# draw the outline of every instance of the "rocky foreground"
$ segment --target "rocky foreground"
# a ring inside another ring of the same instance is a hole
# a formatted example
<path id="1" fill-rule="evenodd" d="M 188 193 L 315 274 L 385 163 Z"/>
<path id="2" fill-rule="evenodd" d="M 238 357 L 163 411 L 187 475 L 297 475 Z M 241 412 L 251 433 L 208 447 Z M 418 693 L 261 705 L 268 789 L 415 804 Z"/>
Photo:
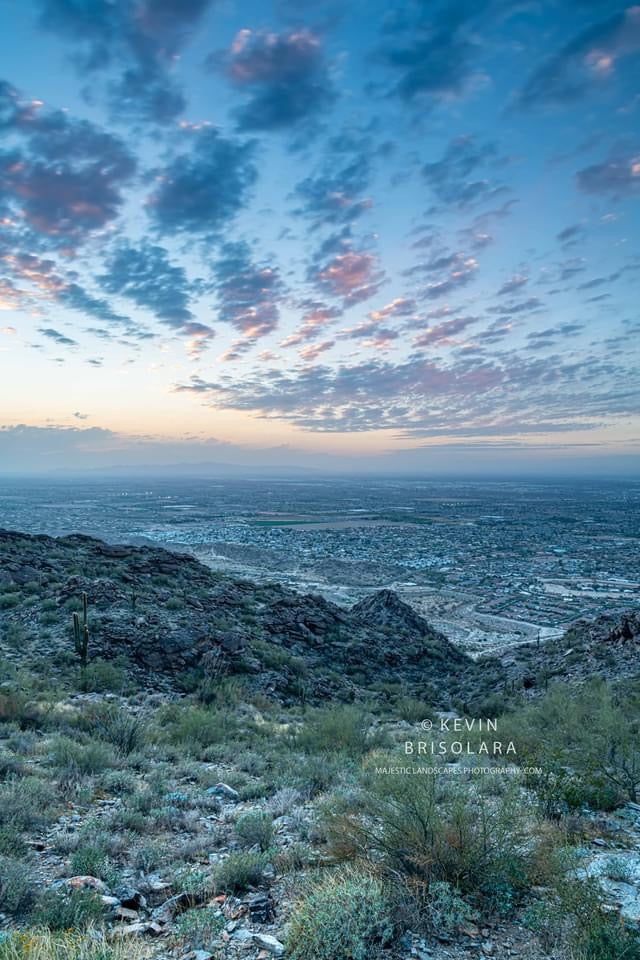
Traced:
<path id="1" fill-rule="evenodd" d="M 390 591 L 382 591 L 345 610 L 318 597 L 299 595 L 277 584 L 256 585 L 216 573 L 185 554 L 146 547 L 116 546 L 80 535 L 54 539 L 0 530 L 0 960 L 269 960 L 512 960 L 640 960 L 640 618 L 637 613 L 576 625 L 560 640 L 508 649 L 503 658 L 470 659 Z M 427 727 L 453 717 L 498 717 L 497 738 L 517 745 L 517 763 L 506 773 L 502 757 L 483 754 L 475 733 L 463 758 L 451 751 L 458 734 L 437 734 L 447 747 L 438 775 L 431 767 L 407 776 L 406 742 L 433 743 Z"/>

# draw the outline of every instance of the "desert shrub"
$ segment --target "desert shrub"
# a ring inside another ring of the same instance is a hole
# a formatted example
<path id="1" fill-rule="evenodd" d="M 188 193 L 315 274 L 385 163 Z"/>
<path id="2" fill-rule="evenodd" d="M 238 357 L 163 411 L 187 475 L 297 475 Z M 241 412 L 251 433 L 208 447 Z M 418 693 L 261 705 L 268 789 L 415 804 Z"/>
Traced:
<path id="1" fill-rule="evenodd" d="M 28 868 L 20 862 L 12 858 L 1 856 L 0 861 L 0 910 L 13 915 L 21 914 L 27 911 L 34 899 L 33 890 L 33 879 Z"/>
<path id="2" fill-rule="evenodd" d="M 587 804 L 595 808 L 609 810 L 625 799 L 636 802 L 640 791 L 640 705 L 636 692 L 613 688 L 603 680 L 596 679 L 576 690 L 561 684 L 553 686 L 542 699 L 518 712 L 504 717 L 504 723 L 509 725 L 517 745 L 518 756 L 529 766 L 541 766 L 545 771 L 543 778 L 532 778 L 529 785 L 539 792 L 542 802 L 553 815 Z"/>
<path id="3" fill-rule="evenodd" d="M 600 887 L 594 879 L 582 880 L 565 878 L 545 899 L 528 910 L 524 916 L 524 923 L 539 936 L 544 946 L 549 950 L 560 947 L 574 960 L 640 960 L 640 939 L 637 932 L 625 925 L 617 914 L 613 914 L 606 909 Z"/>
<path id="4" fill-rule="evenodd" d="M 5 610 L 10 609 L 18 605 L 21 601 L 21 594 L 18 592 L 6 592 L 1 594 L 0 595 L 0 610 Z"/>
<path id="5" fill-rule="evenodd" d="M 393 713 L 397 718 L 413 724 L 432 716 L 433 707 L 419 699 L 405 696 L 398 699 L 395 703 L 393 709 Z"/>
<path id="6" fill-rule="evenodd" d="M 182 867 L 175 871 L 173 878 L 173 887 L 180 892 L 188 894 L 192 899 L 194 904 L 202 901 L 210 895 L 213 887 L 213 882 L 209 873 L 201 869 L 192 867 Z"/>
<path id="7" fill-rule="evenodd" d="M 527 829 L 528 807 L 513 788 L 500 797 L 486 797 L 479 788 L 472 792 L 458 786 L 439 789 L 435 775 L 424 774 L 412 776 L 386 776 L 369 779 L 367 792 L 362 797 L 363 816 L 356 813 L 339 813 L 328 819 L 327 828 L 331 846 L 352 856 L 359 856 L 396 878 L 403 878 L 418 897 L 426 898 L 431 884 L 444 881 L 464 894 L 470 893 L 480 898 L 493 911 L 506 913 L 526 888 L 532 845 Z"/>
<path id="8" fill-rule="evenodd" d="M 60 779 L 64 782 L 79 780 L 85 777 L 100 773 L 113 766 L 115 759 L 113 753 L 106 744 L 96 741 L 82 743 L 65 736 L 58 736 L 52 744 L 51 755 L 51 761 L 56 768 Z"/>
<path id="9" fill-rule="evenodd" d="M 254 813 L 248 813 L 240 817 L 236 822 L 235 827 L 235 831 L 239 839 L 249 846 L 258 845 L 261 851 L 265 851 L 269 849 L 272 843 L 273 837 L 273 823 L 272 819 L 268 814 L 256 812 Z"/>
<path id="10" fill-rule="evenodd" d="M 127 710 L 115 702 L 97 705 L 88 711 L 86 718 L 92 730 L 103 740 L 114 746 L 122 756 L 128 756 L 139 749 L 144 745 L 146 736 L 146 725 L 143 719 Z"/>
<path id="11" fill-rule="evenodd" d="M 257 885 L 260 881 L 269 858 L 265 853 L 256 853 L 241 851 L 230 854 L 227 858 L 216 865 L 213 877 L 214 886 L 217 891 L 228 893 L 243 891 L 249 887 Z"/>
<path id="12" fill-rule="evenodd" d="M 193 705 L 186 706 L 180 705 L 172 705 L 163 712 L 160 721 L 164 729 L 164 735 L 169 742 L 184 747 L 192 753 L 198 754 L 208 747 L 228 741 L 238 730 L 238 720 L 227 711 L 209 709 Z"/>
<path id="13" fill-rule="evenodd" d="M 605 871 L 608 878 L 615 881 L 631 883 L 634 879 L 635 873 L 632 862 L 628 858 L 621 856 L 616 856 L 611 858 L 607 861 Z"/>
<path id="14" fill-rule="evenodd" d="M 343 753 L 353 757 L 361 757 L 373 744 L 368 732 L 370 719 L 359 709 L 351 705 L 331 705 L 331 707 L 315 709 L 309 713 L 301 730 L 296 734 L 295 743 L 298 748 L 309 754 L 328 754 Z"/>
<path id="15" fill-rule="evenodd" d="M 99 843 L 83 844 L 72 853 L 70 860 L 70 868 L 73 876 L 86 875 L 97 877 L 108 885 L 113 885 L 117 882 L 118 874 L 112 862 L 104 845 Z"/>
<path id="16" fill-rule="evenodd" d="M 455 934 L 461 924 L 471 921 L 475 918 L 475 913 L 468 903 L 462 898 L 459 891 L 449 883 L 445 881 L 435 881 L 430 885 L 428 893 L 427 910 L 430 925 L 436 935 L 449 937 Z"/>
<path id="17" fill-rule="evenodd" d="M 21 831 L 17 830 L 12 824 L 6 824 L 0 828 L 0 856 L 8 856 L 18 858 L 25 855 L 27 851 L 27 846 L 22 835 Z"/>
<path id="18" fill-rule="evenodd" d="M 27 932 L 8 933 L 0 939 L 0 960 L 142 960 L 150 955 L 147 944 L 131 942 L 131 938 L 111 940 L 108 944 L 100 935 L 92 937 L 71 932 L 67 932 L 55 934 L 43 929 L 31 929 Z"/>
<path id="19" fill-rule="evenodd" d="M 0 786 L 0 826 L 5 826 L 16 831 L 24 831 L 41 828 L 45 825 L 52 814 L 53 806 L 55 802 L 55 793 L 51 785 L 37 777 L 32 776 L 8 781 Z"/>
<path id="20" fill-rule="evenodd" d="M 69 892 L 62 888 L 50 888 L 39 897 L 32 915 L 33 924 L 55 931 L 82 929 L 105 920 L 107 911 L 99 896 L 93 892 L 83 891 L 77 891 Z"/>
<path id="21" fill-rule="evenodd" d="M 84 692 L 110 693 L 123 694 L 131 687 L 130 668 L 126 658 L 118 658 L 114 661 L 102 659 L 98 657 L 89 661 L 86 667 L 81 672 L 79 679 L 79 688 Z"/>
<path id="22" fill-rule="evenodd" d="M 302 796 L 310 799 L 326 791 L 337 782 L 344 770 L 344 765 L 337 757 L 311 755 L 296 763 L 291 774 L 293 784 Z"/>
<path id="23" fill-rule="evenodd" d="M 369 960 L 382 955 L 382 950 L 391 942 L 394 932 L 391 907 L 386 897 L 382 882 L 372 875 L 349 869 L 325 875 L 294 907 L 287 936 L 286 955 L 292 960 Z"/>
<path id="24" fill-rule="evenodd" d="M 175 924 L 176 936 L 192 949 L 208 949 L 222 931 L 225 921 L 219 910 L 208 907 L 189 909 L 177 917 Z"/>

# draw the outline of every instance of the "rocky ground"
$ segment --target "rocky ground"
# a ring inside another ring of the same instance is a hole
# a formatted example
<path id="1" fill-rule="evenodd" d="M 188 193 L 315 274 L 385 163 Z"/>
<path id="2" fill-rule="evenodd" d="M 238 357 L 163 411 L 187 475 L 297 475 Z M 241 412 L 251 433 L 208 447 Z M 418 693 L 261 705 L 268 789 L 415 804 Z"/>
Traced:
<path id="1" fill-rule="evenodd" d="M 405 763 L 404 742 L 425 737 L 423 721 L 463 715 L 500 698 L 506 724 L 526 746 L 537 741 L 536 698 L 551 697 L 549 709 L 564 713 L 553 687 L 554 676 L 574 680 L 577 692 L 592 675 L 638 682 L 638 614 L 578 626 L 562 639 L 474 663 L 390 591 L 380 592 L 345 610 L 318 597 L 298 595 L 274 583 L 258 586 L 213 572 L 188 556 L 147 547 L 119 547 L 81 536 L 53 539 L 0 531 L 0 960 L 21 960 L 32 955 L 14 930 L 34 938 L 78 930 L 84 947 L 104 950 L 95 960 L 124 960 L 124 955 L 199 959 L 288 957 L 294 960 L 451 960 L 525 957 L 534 960 L 635 960 L 640 954 L 631 938 L 640 918 L 640 806 L 625 787 L 611 786 L 606 761 L 583 776 L 578 763 L 559 755 L 564 735 L 543 745 L 553 763 L 536 777 L 497 773 L 501 758 L 490 757 L 482 777 L 468 771 L 434 781 L 436 805 L 430 803 L 431 775 L 387 778 L 371 773 L 377 764 Z M 87 596 L 88 662 L 82 667 L 74 644 L 73 613 L 84 631 L 82 594 Z M 584 915 L 597 922 L 602 951 L 587 953 L 580 938 Z M 640 762 L 640 756 L 624 741 L 624 762 Z M 446 756 L 447 772 L 465 765 L 458 757 Z M 598 711 L 615 701 L 596 690 Z M 539 913 L 557 902 L 561 917 Z M 388 917 L 385 931 L 370 912 Z M 576 900 L 562 899 L 576 881 Z M 357 929 L 361 946 L 348 946 Z M 309 923 L 307 904 L 317 903 Z"/>

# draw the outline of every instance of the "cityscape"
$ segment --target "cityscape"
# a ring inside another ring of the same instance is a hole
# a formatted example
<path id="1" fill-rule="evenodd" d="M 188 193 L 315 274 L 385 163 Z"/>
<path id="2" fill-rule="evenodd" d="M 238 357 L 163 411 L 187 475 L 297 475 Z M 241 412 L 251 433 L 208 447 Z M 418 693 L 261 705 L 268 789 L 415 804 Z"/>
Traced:
<path id="1" fill-rule="evenodd" d="M 3 482 L 0 491 L 4 526 L 31 532 L 59 535 L 73 530 L 115 542 L 158 544 L 172 550 L 190 552 L 212 568 L 256 581 L 277 580 L 301 592 L 318 593 L 346 607 L 378 588 L 391 588 L 436 627 L 474 652 L 522 641 L 559 635 L 575 620 L 626 609 L 636 602 L 640 588 L 640 483 L 594 481 L 514 482 L 312 478 L 299 479 L 152 479 Z"/>

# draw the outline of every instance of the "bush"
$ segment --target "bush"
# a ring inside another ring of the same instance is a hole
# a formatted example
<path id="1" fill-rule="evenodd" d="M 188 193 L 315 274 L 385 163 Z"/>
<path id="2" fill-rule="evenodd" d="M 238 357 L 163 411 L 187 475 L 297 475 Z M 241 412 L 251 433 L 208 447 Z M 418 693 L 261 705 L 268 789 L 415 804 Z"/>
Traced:
<path id="1" fill-rule="evenodd" d="M 131 685 L 129 665 L 125 658 L 119 658 L 114 661 L 109 661 L 99 658 L 95 658 L 89 662 L 81 672 L 79 683 L 79 687 L 83 692 L 114 693 L 121 694 L 127 691 Z"/>
<path id="2" fill-rule="evenodd" d="M 82 891 L 69 892 L 64 889 L 48 889 L 39 898 L 32 916 L 33 923 L 53 931 L 82 929 L 105 920 L 107 910 L 98 895 L 92 892 Z"/>
<path id="3" fill-rule="evenodd" d="M 329 707 L 316 709 L 309 714 L 303 727 L 296 736 L 296 745 L 305 752 L 311 754 L 333 754 L 339 752 L 358 758 L 368 751 L 372 745 L 368 734 L 369 720 L 357 707 L 349 705 L 333 705 Z"/>
<path id="4" fill-rule="evenodd" d="M 149 955 L 148 947 L 141 943 L 132 942 L 131 937 L 124 940 L 111 940 L 108 945 L 100 936 L 89 937 L 70 932 L 55 935 L 46 930 L 32 929 L 27 932 L 8 933 L 0 939 L 0 960 L 141 960 Z"/>
<path id="5" fill-rule="evenodd" d="M 87 718 L 91 727 L 98 735 L 102 739 L 115 747 L 122 756 L 128 756 L 143 746 L 146 736 L 146 724 L 142 719 L 123 708 L 117 702 L 99 705 L 88 712 Z"/>
<path id="6" fill-rule="evenodd" d="M 462 899 L 458 890 L 446 881 L 436 881 L 429 886 L 427 911 L 430 925 L 436 936 L 452 937 L 457 931 L 460 925 L 474 919 L 475 914 L 471 907 Z"/>
<path id="7" fill-rule="evenodd" d="M 273 823 L 272 819 L 268 814 L 262 813 L 248 813 L 238 819 L 235 825 L 235 831 L 239 839 L 243 841 L 247 846 L 259 845 L 261 851 L 265 851 L 270 848 L 273 838 Z"/>
<path id="8" fill-rule="evenodd" d="M 192 705 L 188 706 L 176 705 L 163 712 L 160 721 L 165 728 L 165 735 L 169 742 L 186 747 L 190 751 L 197 754 L 202 752 L 202 750 L 219 743 L 225 742 L 238 730 L 238 722 L 235 717 L 223 710 L 212 710 Z"/>
<path id="9" fill-rule="evenodd" d="M 103 881 L 108 885 L 112 885 L 117 882 L 118 877 L 117 872 L 109 859 L 105 847 L 99 844 L 88 844 L 80 847 L 73 852 L 70 861 L 70 867 L 73 876 L 84 875 L 94 876 Z"/>
<path id="10" fill-rule="evenodd" d="M 256 886 L 261 881 L 264 870 L 268 862 L 268 858 L 265 853 L 237 852 L 230 854 L 225 860 L 220 862 L 216 867 L 213 878 L 215 891 L 230 893 L 243 891 L 252 886 Z"/>
<path id="11" fill-rule="evenodd" d="M 210 948 L 214 940 L 218 937 L 222 930 L 225 922 L 224 918 L 218 909 L 205 907 L 199 909 L 193 908 L 186 911 L 177 917 L 175 924 L 176 936 L 192 949 L 202 950 Z"/>
<path id="12" fill-rule="evenodd" d="M 114 762 L 113 752 L 104 744 L 99 742 L 91 742 L 83 744 L 64 736 L 59 736 L 52 745 L 51 757 L 53 764 L 57 767 L 60 779 L 67 782 L 80 779 L 84 777 L 100 773 L 112 766 Z"/>
<path id="13" fill-rule="evenodd" d="M 439 791 L 436 776 L 424 774 L 411 776 L 384 776 L 371 780 L 368 791 L 362 797 L 364 817 L 349 812 L 329 817 L 327 825 L 330 840 L 338 850 L 362 857 L 397 878 L 404 878 L 418 897 L 427 898 L 431 883 L 443 881 L 462 892 L 479 895 L 493 911 L 506 912 L 527 886 L 529 866 L 534 847 L 527 833 L 528 811 L 525 803 L 513 789 L 500 798 L 483 796 L 480 788 L 471 793 L 452 785 Z"/>
<path id="14" fill-rule="evenodd" d="M 373 960 L 392 939 L 394 928 L 390 907 L 380 880 L 371 875 L 350 870 L 343 870 L 326 876 L 295 905 L 290 922 L 286 946 L 286 956 L 292 960 Z"/>
<path id="15" fill-rule="evenodd" d="M 32 776 L 16 780 L 0 785 L 0 825 L 15 831 L 24 831 L 45 827 L 55 800 L 55 794 L 50 784 L 36 777 Z"/>
<path id="16" fill-rule="evenodd" d="M 13 915 L 21 914 L 27 911 L 34 899 L 33 890 L 33 879 L 27 867 L 14 859 L 6 857 L 0 857 L 0 910 Z"/>
<path id="17" fill-rule="evenodd" d="M 613 915 L 606 910 L 601 889 L 594 879 L 584 881 L 565 878 L 546 899 L 528 910 L 524 917 L 525 924 L 537 933 L 546 949 L 563 948 L 573 960 L 640 960 L 640 940 L 637 932 L 626 927 L 617 914 Z"/>

